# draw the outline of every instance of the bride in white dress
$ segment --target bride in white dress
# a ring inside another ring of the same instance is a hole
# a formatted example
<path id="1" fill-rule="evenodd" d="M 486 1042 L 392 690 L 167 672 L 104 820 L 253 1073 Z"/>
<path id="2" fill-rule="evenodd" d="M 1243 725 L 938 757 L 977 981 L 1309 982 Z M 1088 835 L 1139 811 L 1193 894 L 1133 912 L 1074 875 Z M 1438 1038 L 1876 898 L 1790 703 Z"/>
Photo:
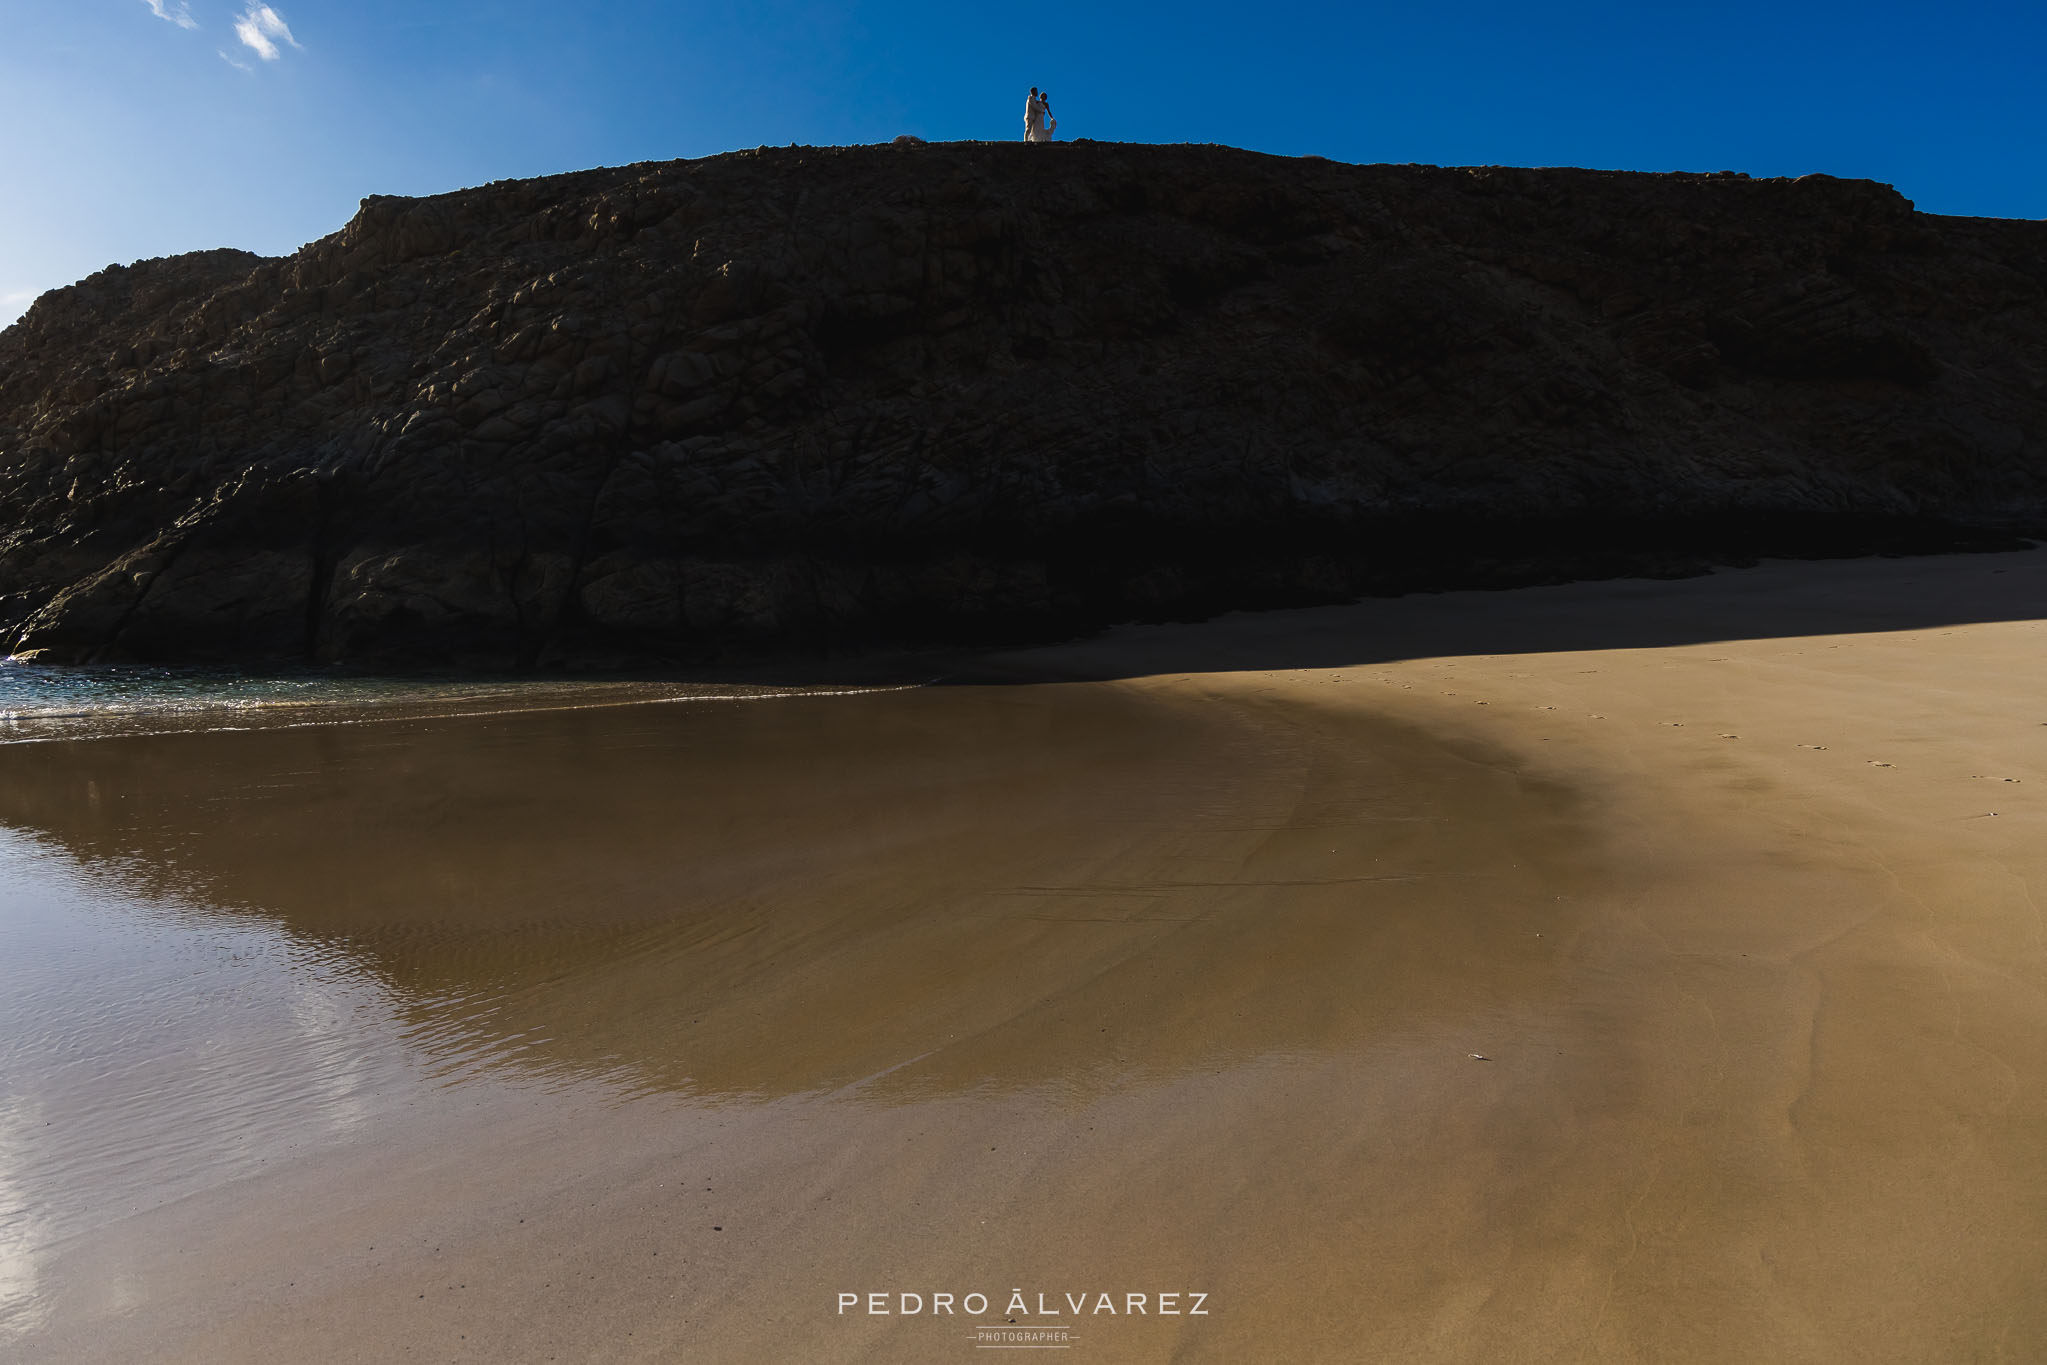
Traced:
<path id="1" fill-rule="evenodd" d="M 1051 117 L 1049 109 L 1049 95 L 1033 87 L 1027 100 L 1025 141 L 1030 142 L 1045 142 L 1050 140 L 1056 131 L 1056 120 Z"/>

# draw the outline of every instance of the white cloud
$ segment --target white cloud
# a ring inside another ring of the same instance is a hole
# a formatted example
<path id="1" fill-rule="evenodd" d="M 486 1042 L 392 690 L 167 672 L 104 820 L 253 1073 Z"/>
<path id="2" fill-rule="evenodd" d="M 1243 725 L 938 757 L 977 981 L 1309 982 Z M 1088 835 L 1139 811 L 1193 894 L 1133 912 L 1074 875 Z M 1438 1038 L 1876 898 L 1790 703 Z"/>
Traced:
<path id="1" fill-rule="evenodd" d="M 155 16 L 187 30 L 197 29 L 199 25 L 192 15 L 187 0 L 175 0 L 174 4 L 167 0 L 143 0 Z"/>
<path id="2" fill-rule="evenodd" d="M 236 69 L 246 73 L 253 73 L 254 68 L 232 56 L 225 51 L 219 51 L 218 55 L 228 64 Z"/>
<path id="3" fill-rule="evenodd" d="M 268 4 L 251 3 L 242 16 L 234 22 L 234 29 L 241 42 L 252 50 L 264 61 L 277 61 L 281 54 L 276 39 L 296 48 L 300 46 L 284 19 Z"/>

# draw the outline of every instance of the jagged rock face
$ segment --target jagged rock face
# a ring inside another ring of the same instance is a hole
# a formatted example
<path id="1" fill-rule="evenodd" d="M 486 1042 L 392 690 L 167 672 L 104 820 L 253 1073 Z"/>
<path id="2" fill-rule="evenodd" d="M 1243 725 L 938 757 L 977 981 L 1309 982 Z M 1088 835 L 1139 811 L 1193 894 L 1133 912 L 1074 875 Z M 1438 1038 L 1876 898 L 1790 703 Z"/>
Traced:
<path id="1" fill-rule="evenodd" d="M 217 251 L 114 269 L 46 296 L 0 338 L 0 642 L 51 659 L 291 658 L 516 664 L 704 657 L 739 648 L 1016 636 L 1130 616 L 1645 565 L 1660 551 L 1779 550 L 1905 519 L 2030 529 L 2047 520 L 2047 224 L 1926 217 L 1885 186 L 1838 180 L 1345 165 L 1208 148 L 1080 144 L 781 149 L 495 185 L 425 200 L 370 199 L 345 230 L 282 260 Z"/>

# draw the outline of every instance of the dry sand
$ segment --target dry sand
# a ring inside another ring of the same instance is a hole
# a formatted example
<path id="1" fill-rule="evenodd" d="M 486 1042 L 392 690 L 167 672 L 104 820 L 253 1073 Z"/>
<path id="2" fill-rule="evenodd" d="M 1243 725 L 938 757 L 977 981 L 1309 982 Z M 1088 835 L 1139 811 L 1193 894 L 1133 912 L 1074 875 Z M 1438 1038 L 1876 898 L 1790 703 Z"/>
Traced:
<path id="1" fill-rule="evenodd" d="M 1052 1306 L 1075 1357 L 1109 1361 L 2033 1361 L 2047 1350 L 2047 554 L 1769 566 L 1704 579 L 1433 596 L 1138 630 L 991 663 L 1020 682 L 858 698 L 23 746 L 0 752 L 0 816 L 90 876 L 248 916 L 343 957 L 390 1002 L 384 1030 L 409 1050 L 363 1123 L 339 1139 L 274 1142 L 259 1171 L 68 1233 L 27 1265 L 33 1310 L 15 1341 L 31 1360 L 967 1360 L 972 1327 Z M 922 1314 L 840 1313 L 841 1292 L 921 1295 Z M 986 1314 L 933 1316 L 933 1292 L 990 1295 Z"/>

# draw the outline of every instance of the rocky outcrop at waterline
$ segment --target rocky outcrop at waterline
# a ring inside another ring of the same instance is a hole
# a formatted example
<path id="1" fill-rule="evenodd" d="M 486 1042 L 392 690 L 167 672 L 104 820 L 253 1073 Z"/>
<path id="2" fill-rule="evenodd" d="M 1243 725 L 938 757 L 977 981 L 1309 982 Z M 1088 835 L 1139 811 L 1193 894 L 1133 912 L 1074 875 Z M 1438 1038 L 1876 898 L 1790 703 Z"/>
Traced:
<path id="1" fill-rule="evenodd" d="M 1832 179 L 1347 165 L 1219 148 L 1084 144 L 777 149 L 512 182 L 423 199 L 372 198 L 342 231 L 281 260 L 223 250 L 111 269 L 44 298 L 0 338 L 0 644 L 52 660 L 262 658 L 533 664 L 711 657 L 737 650 L 1024 637 L 1116 620 L 1415 587 L 1688 568 L 1706 557 L 1929 545 L 2047 524 L 2047 224 L 1929 217 L 1882 184 Z"/>

